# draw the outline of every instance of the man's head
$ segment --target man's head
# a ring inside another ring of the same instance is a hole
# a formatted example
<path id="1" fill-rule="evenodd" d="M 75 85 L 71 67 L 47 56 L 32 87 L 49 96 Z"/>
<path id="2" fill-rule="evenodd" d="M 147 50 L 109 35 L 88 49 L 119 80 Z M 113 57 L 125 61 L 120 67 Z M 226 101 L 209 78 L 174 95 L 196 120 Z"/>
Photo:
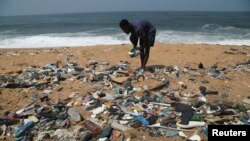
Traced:
<path id="1" fill-rule="evenodd" d="M 129 34 L 130 30 L 131 32 L 131 28 L 130 24 L 127 19 L 122 19 L 120 22 L 120 28 L 127 34 Z"/>

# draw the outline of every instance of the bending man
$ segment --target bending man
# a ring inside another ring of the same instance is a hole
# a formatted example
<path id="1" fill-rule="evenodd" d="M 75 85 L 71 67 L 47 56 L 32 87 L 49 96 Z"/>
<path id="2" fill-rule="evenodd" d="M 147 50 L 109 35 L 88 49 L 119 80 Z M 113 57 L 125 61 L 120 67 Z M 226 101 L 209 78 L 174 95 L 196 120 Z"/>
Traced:
<path id="1" fill-rule="evenodd" d="M 156 31 L 155 27 L 148 21 L 144 20 L 139 20 L 131 22 L 130 22 L 126 19 L 122 19 L 120 22 L 120 28 L 127 34 L 131 33 L 130 37 L 130 41 L 131 41 L 134 47 L 134 50 L 137 46 L 138 42 L 139 39 L 140 43 L 140 49 L 141 67 L 139 71 L 139 74 L 143 75 L 149 57 L 150 51 L 150 47 L 152 47 L 154 46 Z"/>

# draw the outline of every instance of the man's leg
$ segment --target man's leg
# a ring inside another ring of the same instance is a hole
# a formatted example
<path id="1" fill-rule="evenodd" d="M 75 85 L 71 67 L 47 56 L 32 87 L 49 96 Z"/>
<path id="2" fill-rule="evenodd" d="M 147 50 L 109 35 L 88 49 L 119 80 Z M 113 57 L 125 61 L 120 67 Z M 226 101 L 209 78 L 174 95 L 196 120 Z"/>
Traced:
<path id="1" fill-rule="evenodd" d="M 140 45 L 140 54 L 141 64 L 141 68 L 143 68 L 143 64 L 145 56 L 145 49 L 143 45 L 143 41 L 141 38 L 139 43 Z"/>
<path id="2" fill-rule="evenodd" d="M 145 57 L 144 48 L 142 47 L 140 47 L 140 54 L 141 64 L 141 68 L 143 68 L 143 64 Z"/>
<path id="3" fill-rule="evenodd" d="M 146 46 L 148 47 L 145 47 L 145 53 L 143 63 L 142 69 L 143 67 L 144 71 L 149 57 L 150 51 L 150 46 Z"/>
<path id="4" fill-rule="evenodd" d="M 145 45 L 145 51 L 143 64 L 142 68 L 145 69 L 148 59 L 149 59 L 150 49 L 151 46 L 154 46 L 155 40 L 156 31 L 155 30 L 153 31 L 152 32 L 149 36 L 148 39 L 148 43 L 146 47 Z"/>

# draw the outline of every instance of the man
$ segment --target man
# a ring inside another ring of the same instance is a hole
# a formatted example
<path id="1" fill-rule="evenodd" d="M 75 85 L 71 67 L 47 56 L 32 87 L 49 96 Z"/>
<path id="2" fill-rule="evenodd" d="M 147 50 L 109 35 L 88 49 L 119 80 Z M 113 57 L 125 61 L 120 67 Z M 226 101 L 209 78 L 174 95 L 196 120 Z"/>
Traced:
<path id="1" fill-rule="evenodd" d="M 132 51 L 136 51 L 137 43 L 138 43 L 138 39 L 140 39 L 140 49 L 141 67 L 139 71 L 139 75 L 143 75 L 149 56 L 150 51 L 150 47 L 154 46 L 156 31 L 155 27 L 148 21 L 144 20 L 139 20 L 131 22 L 130 22 L 126 19 L 122 19 L 120 22 L 120 28 L 127 34 L 131 33 L 130 37 L 130 41 L 131 41 L 134 47 L 133 47 Z"/>

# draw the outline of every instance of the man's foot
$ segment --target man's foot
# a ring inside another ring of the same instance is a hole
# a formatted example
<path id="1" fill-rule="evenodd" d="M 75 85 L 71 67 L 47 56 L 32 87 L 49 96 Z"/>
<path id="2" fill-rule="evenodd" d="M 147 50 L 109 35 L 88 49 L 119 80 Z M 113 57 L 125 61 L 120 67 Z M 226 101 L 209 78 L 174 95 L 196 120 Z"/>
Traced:
<path id="1" fill-rule="evenodd" d="M 138 73 L 138 75 L 144 75 L 144 70 L 145 69 L 141 68 Z"/>

